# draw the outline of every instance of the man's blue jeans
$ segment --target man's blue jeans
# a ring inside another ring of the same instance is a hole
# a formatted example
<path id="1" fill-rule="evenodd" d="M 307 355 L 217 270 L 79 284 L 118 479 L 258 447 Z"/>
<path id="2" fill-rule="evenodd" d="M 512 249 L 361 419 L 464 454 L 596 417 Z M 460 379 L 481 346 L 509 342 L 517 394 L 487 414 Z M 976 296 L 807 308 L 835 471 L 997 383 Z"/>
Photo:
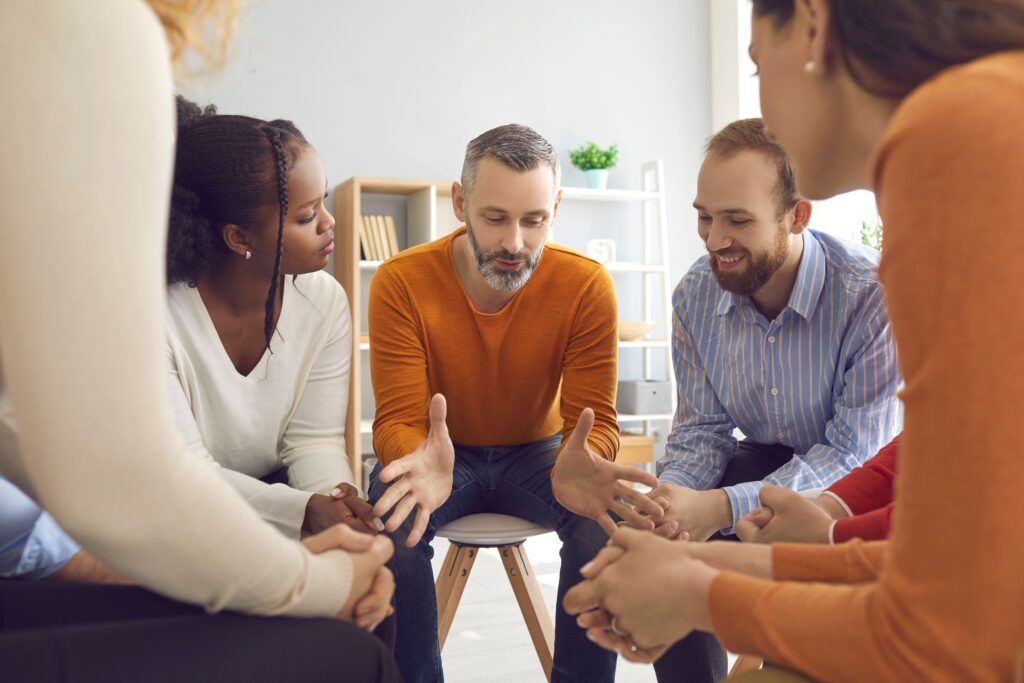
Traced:
<path id="1" fill-rule="evenodd" d="M 560 505 L 552 494 L 550 475 L 561 436 L 556 436 L 519 446 L 473 447 L 455 445 L 455 460 L 452 492 L 447 501 L 433 513 L 423 538 L 413 549 L 405 546 L 413 515 L 392 536 L 396 551 L 389 565 L 396 580 L 395 602 L 397 630 L 395 655 L 406 683 L 443 681 L 437 630 L 438 617 L 431 561 L 434 552 L 429 544 L 439 527 L 464 516 L 484 512 L 515 515 L 556 531 L 562 543 L 560 573 L 555 623 L 555 645 L 552 682 L 611 683 L 614 679 L 616 654 L 605 651 L 588 640 L 584 632 L 562 608 L 562 600 L 566 592 L 581 579 L 579 571 L 607 543 L 607 536 L 595 521 L 574 514 Z M 371 474 L 369 496 L 371 502 L 376 502 L 388 488 L 378 480 L 381 467 L 379 462 Z"/>

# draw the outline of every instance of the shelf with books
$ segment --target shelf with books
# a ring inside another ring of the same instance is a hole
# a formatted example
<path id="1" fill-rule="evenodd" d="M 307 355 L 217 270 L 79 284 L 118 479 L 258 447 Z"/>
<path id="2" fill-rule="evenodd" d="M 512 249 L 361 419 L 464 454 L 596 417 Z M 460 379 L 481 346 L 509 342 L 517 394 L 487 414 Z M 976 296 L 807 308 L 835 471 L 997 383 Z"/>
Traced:
<path id="1" fill-rule="evenodd" d="M 434 240 L 458 226 L 450 207 L 451 182 L 445 181 L 353 177 L 334 188 L 336 246 L 334 274 L 347 293 L 353 324 L 357 332 L 353 337 L 353 351 L 350 368 L 349 408 L 346 423 L 346 437 L 352 469 L 357 481 L 362 481 L 362 455 L 373 448 L 366 437 L 372 430 L 372 419 L 363 419 L 372 413 L 372 392 L 367 371 L 369 343 L 366 337 L 366 308 L 367 286 L 374 273 L 386 258 L 403 249 Z M 389 246 L 383 254 L 372 253 L 379 258 L 366 259 L 364 227 L 369 224 L 379 231 L 378 217 L 383 223 L 383 234 Z M 397 199 L 397 204 L 381 216 L 379 199 Z"/>

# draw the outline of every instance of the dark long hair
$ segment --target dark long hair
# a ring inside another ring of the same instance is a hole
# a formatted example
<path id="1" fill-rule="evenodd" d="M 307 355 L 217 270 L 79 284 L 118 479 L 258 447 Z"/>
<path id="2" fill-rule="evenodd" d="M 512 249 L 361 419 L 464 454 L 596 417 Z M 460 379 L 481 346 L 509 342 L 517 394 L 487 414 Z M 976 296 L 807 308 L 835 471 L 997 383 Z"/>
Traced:
<path id="1" fill-rule="evenodd" d="M 269 348 L 274 329 L 274 313 L 280 278 L 284 225 L 288 210 L 287 177 L 302 147 L 310 144 L 291 122 L 283 120 L 265 121 L 247 116 L 219 115 L 213 105 L 202 108 L 178 95 L 177 100 L 178 126 L 174 178 L 168 234 L 167 263 L 167 284 L 183 282 L 195 288 L 201 276 L 221 259 L 231 255 L 221 236 L 223 225 L 235 224 L 244 230 L 257 230 L 261 208 L 277 204 L 279 212 L 275 261 L 265 306 L 264 334 Z"/>
<path id="2" fill-rule="evenodd" d="M 1020 0 L 830 0 L 831 25 L 843 63 L 857 84 L 866 91 L 886 97 L 901 98 L 922 83 L 948 67 L 969 62 L 992 53 L 1024 48 L 1024 2 Z M 796 0 L 753 0 L 754 16 L 772 18 L 777 27 L 787 24 L 793 14 Z"/>

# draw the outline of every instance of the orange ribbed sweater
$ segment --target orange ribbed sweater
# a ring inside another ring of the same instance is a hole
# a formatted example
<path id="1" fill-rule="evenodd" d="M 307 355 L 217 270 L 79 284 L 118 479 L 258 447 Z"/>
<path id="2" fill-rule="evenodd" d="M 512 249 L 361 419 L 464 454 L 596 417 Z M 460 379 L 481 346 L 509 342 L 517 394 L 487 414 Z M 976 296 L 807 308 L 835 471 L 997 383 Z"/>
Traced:
<path id="1" fill-rule="evenodd" d="M 452 263 L 451 248 L 454 238 L 466 232 L 462 228 L 449 236 L 403 252 L 383 265 L 372 279 L 369 306 L 370 360 L 376 407 L 373 441 L 377 456 L 385 465 L 415 449 L 427 436 L 429 398 L 435 393 L 444 393 L 448 404 L 447 426 L 455 443 L 473 446 L 526 444 L 561 432 L 567 437 L 585 407 L 594 409 L 596 421 L 588 443 L 595 454 L 613 460 L 620 444 L 615 408 L 617 365 L 617 308 L 614 284 L 602 265 L 566 248 L 548 243 L 532 278 L 499 313 L 478 313 L 462 286 Z"/>
<path id="2" fill-rule="evenodd" d="M 822 681 L 878 682 L 885 681 L 1013 681 L 1024 650 L 1024 524 L 1018 507 L 1024 498 L 1024 456 L 1021 452 L 1024 393 L 1024 52 L 1009 52 L 947 70 L 912 93 L 899 107 L 875 156 L 873 170 L 880 213 L 886 229 L 880 269 L 905 384 L 905 423 L 892 532 L 889 542 L 829 547 L 778 545 L 772 550 L 776 582 L 723 573 L 711 585 L 713 627 L 734 652 L 757 653 Z"/>

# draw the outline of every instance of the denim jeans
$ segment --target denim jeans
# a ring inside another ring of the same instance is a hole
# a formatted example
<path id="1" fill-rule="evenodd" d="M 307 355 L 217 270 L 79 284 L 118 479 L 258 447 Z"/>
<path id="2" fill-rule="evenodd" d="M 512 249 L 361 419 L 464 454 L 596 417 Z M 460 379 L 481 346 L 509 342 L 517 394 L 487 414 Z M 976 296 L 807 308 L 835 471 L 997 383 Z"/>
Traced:
<path id="1" fill-rule="evenodd" d="M 514 515 L 556 531 L 563 545 L 560 552 L 561 564 L 555 622 L 555 640 L 552 682 L 602 683 L 614 681 L 616 655 L 594 645 L 561 606 L 566 592 L 581 579 L 579 571 L 607 542 L 607 537 L 595 521 L 574 514 L 560 505 L 552 494 L 550 475 L 561 436 L 557 435 L 536 442 L 517 446 L 472 447 L 455 444 L 455 460 L 452 492 L 446 502 L 432 514 L 424 537 L 414 548 L 405 546 L 413 515 L 392 536 L 396 551 L 389 565 L 396 580 L 395 600 L 397 627 L 395 656 L 406 683 L 444 681 L 437 634 L 437 609 L 431 560 L 434 552 L 430 544 L 438 528 L 463 516 L 485 512 Z M 371 502 L 376 502 L 387 489 L 379 480 L 380 463 L 371 472 L 369 495 Z"/>
<path id="2" fill-rule="evenodd" d="M 727 675 L 727 654 L 714 634 L 701 631 L 695 631 L 668 649 L 654 665 L 658 683 L 711 683 L 725 679 Z M 749 441 L 742 441 L 717 484 L 718 488 L 745 482 L 761 480 L 789 461 L 793 455 L 793 448 L 775 444 L 759 444 Z M 738 541 L 736 536 L 717 533 L 707 540 Z"/>

